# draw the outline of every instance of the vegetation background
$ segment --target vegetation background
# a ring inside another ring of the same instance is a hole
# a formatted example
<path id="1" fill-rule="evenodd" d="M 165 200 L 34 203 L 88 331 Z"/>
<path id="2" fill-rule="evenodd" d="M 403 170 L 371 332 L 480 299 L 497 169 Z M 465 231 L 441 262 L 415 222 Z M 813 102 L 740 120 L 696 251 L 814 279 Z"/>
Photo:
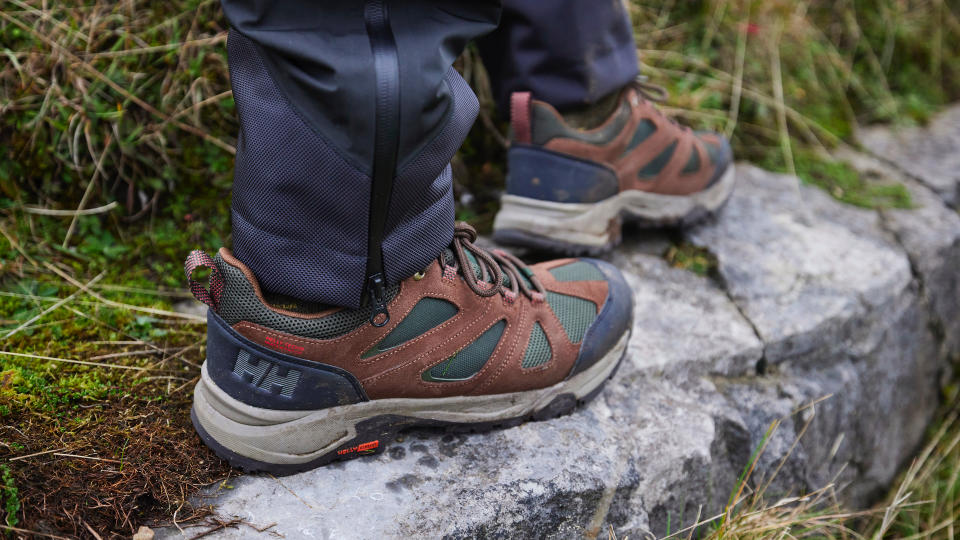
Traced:
<path id="1" fill-rule="evenodd" d="M 181 263 L 188 250 L 229 244 L 229 201 L 236 128 L 224 46 L 227 27 L 216 0 L 125 1 L 0 0 L 0 418 L 0 530 L 88 536 L 129 535 L 145 522 L 213 519 L 185 499 L 200 486 L 229 477 L 229 469 L 199 443 L 188 423 L 189 394 L 203 358 L 203 321 L 171 309 L 186 298 Z M 944 0 L 629 0 L 644 74 L 673 93 L 665 109 L 692 126 L 719 130 L 731 136 L 737 156 L 773 169 L 793 172 L 845 202 L 867 207 L 910 206 L 903 186 L 874 184 L 829 157 L 833 148 L 856 144 L 856 126 L 879 122 L 917 124 L 960 95 L 960 1 Z M 733 499 L 729 515 L 711 534 L 766 535 L 774 524 L 829 537 L 887 534 L 946 537 L 960 511 L 957 406 L 947 395 L 943 424 L 931 433 L 930 448 L 890 497 L 896 509 L 855 516 L 804 501 L 770 507 L 757 492 Z M 503 186 L 506 121 L 493 106 L 484 71 L 474 51 L 469 49 L 457 64 L 481 97 L 482 115 L 454 163 L 459 217 L 488 228 Z M 709 268 L 709 255 L 677 245 L 664 254 L 672 263 L 705 273 Z"/>

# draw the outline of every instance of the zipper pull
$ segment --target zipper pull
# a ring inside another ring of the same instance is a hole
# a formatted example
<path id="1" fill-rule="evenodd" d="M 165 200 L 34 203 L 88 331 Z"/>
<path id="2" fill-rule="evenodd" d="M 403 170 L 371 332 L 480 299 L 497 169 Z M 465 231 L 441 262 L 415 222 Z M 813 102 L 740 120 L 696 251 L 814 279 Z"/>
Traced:
<path id="1" fill-rule="evenodd" d="M 369 320 L 372 325 L 376 327 L 383 327 L 389 322 L 390 316 L 385 303 L 385 289 L 383 277 L 378 273 L 368 277 L 367 290 L 369 300 L 373 309 Z"/>

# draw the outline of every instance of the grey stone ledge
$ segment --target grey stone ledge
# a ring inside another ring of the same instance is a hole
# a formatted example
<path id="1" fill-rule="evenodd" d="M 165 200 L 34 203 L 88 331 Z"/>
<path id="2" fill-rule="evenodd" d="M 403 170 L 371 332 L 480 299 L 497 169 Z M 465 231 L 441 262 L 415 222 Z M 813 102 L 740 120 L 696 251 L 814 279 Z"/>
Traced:
<path id="1" fill-rule="evenodd" d="M 863 507 L 882 493 L 915 450 L 938 404 L 939 382 L 957 348 L 960 319 L 960 218 L 922 183 L 907 179 L 918 209 L 876 212 L 847 207 L 792 178 L 740 164 L 737 191 L 722 214 L 686 233 L 687 240 L 709 248 L 719 260 L 719 280 L 670 268 L 659 255 L 665 245 L 662 238 L 635 230 L 611 259 L 627 273 L 636 298 L 634 334 L 620 372 L 591 404 L 565 417 L 482 434 L 453 435 L 432 431 L 411 431 L 381 454 L 287 477 L 245 476 L 231 480 L 232 487 L 208 493 L 220 516 L 235 516 L 289 538 L 457 537 L 561 538 L 602 535 L 609 527 L 632 538 L 658 536 L 721 510 L 743 467 L 773 421 L 783 421 L 761 457 L 754 481 L 768 477 L 789 453 L 769 496 L 796 494 L 835 482 L 840 498 L 853 507 Z M 217 532 L 219 538 L 248 538 L 254 529 L 243 527 Z M 163 529 L 161 536 L 178 537 L 176 529 Z M 793 445 L 806 424 L 806 436 Z"/>
<path id="2" fill-rule="evenodd" d="M 891 129 L 885 126 L 869 127 L 858 132 L 858 138 L 865 149 L 870 153 L 888 162 L 922 182 L 934 191 L 950 206 L 956 208 L 960 207 L 960 105 L 955 105 L 934 118 L 928 126 Z"/>

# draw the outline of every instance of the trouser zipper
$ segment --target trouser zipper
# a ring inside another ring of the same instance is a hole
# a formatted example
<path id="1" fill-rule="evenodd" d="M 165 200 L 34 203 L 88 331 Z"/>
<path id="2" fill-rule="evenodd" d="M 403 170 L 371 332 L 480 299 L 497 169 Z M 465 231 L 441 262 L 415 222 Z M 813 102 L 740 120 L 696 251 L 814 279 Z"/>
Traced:
<path id="1" fill-rule="evenodd" d="M 400 110 L 399 62 L 395 40 L 390 27 L 388 8 L 384 0 L 369 0 L 365 6 L 364 17 L 374 62 L 376 86 L 375 133 L 370 210 L 368 232 L 368 246 L 364 300 L 373 308 L 369 321 L 375 326 L 384 326 L 390 319 L 386 304 L 386 289 L 382 247 L 386 219 L 390 201 L 395 173 L 399 140 Z"/>

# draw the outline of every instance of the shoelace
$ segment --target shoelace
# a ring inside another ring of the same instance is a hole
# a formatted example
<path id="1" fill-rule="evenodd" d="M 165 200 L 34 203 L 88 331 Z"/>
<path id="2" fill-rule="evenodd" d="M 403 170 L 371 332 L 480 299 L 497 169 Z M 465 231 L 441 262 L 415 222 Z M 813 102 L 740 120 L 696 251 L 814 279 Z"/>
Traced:
<path id="1" fill-rule="evenodd" d="M 488 252 L 474 244 L 478 236 L 476 230 L 467 223 L 460 222 L 455 224 L 453 240 L 451 246 L 455 261 L 454 271 L 459 270 L 469 288 L 480 297 L 490 297 L 499 293 L 512 300 L 521 292 L 533 301 L 543 301 L 546 291 L 531 269 L 515 256 L 499 249 Z M 473 255 L 482 274 L 478 280 L 467 254 L 468 252 Z M 504 289 L 503 282 L 504 271 L 509 278 L 510 289 Z M 439 260 L 441 267 L 448 266 L 440 255 Z M 521 275 L 533 285 L 531 289 Z"/>
<path id="2" fill-rule="evenodd" d="M 648 82 L 647 76 L 638 75 L 633 82 L 632 85 L 641 96 L 642 98 L 655 103 L 665 103 L 669 98 L 669 92 L 665 87 Z M 690 132 L 692 130 L 688 127 L 680 124 L 673 118 L 667 118 L 672 124 L 684 131 Z M 662 117 L 666 117 L 658 108 L 654 107 L 655 112 Z"/>
<path id="3" fill-rule="evenodd" d="M 655 103 L 661 103 L 666 102 L 669 98 L 669 92 L 665 87 L 651 83 L 649 83 L 647 77 L 642 75 L 638 75 L 633 82 L 633 85 L 644 98 Z"/>

